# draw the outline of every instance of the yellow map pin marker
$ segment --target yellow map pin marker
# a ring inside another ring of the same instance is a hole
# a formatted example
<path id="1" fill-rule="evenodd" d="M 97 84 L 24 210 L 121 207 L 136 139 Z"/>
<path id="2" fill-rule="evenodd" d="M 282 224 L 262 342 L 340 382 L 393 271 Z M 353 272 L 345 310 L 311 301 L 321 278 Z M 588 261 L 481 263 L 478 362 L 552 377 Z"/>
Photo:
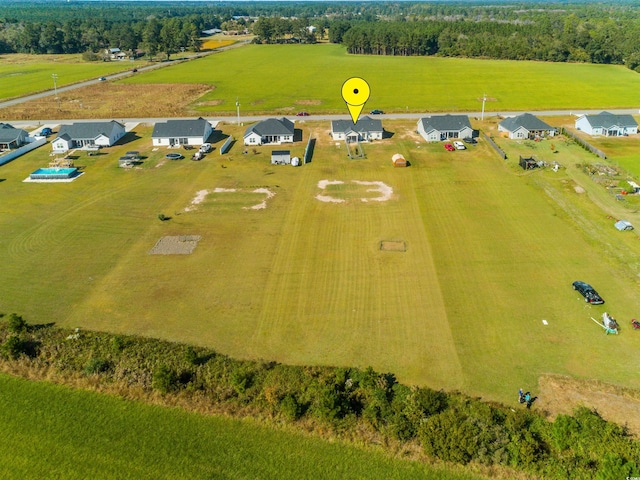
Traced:
<path id="1" fill-rule="evenodd" d="M 342 96 L 347 105 L 354 124 L 356 123 L 362 111 L 364 106 L 370 95 L 370 87 L 365 80 L 359 77 L 352 77 L 345 81 L 342 87 Z"/>

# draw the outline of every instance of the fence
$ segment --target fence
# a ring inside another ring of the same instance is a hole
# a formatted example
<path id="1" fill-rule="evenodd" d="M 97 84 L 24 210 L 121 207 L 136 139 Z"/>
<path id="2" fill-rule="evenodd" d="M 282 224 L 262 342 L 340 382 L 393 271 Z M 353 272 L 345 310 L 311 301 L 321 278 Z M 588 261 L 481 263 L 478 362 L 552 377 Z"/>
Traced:
<path id="1" fill-rule="evenodd" d="M 0 165 L 3 165 L 28 152 L 45 144 L 46 142 L 46 137 L 41 136 L 33 137 L 33 140 L 29 143 L 9 152 L 5 154 L 0 156 Z M 29 136 L 27 140 L 28 142 L 30 137 Z"/>
<path id="2" fill-rule="evenodd" d="M 227 152 L 230 148 L 234 140 L 233 136 L 229 136 L 225 142 L 220 148 L 219 151 L 221 155 L 227 153 Z"/>
<path id="3" fill-rule="evenodd" d="M 315 139 L 310 136 L 307 145 L 305 149 L 303 160 L 303 164 L 310 163 L 312 160 L 315 143 Z"/>
<path id="4" fill-rule="evenodd" d="M 506 160 L 507 156 L 505 152 L 485 133 L 483 133 L 484 138 L 501 157 L 504 160 Z"/>
<path id="5" fill-rule="evenodd" d="M 606 154 L 602 151 L 591 145 L 583 139 L 577 136 L 577 135 L 561 126 L 560 133 L 561 133 L 573 139 L 577 143 L 587 150 L 602 158 L 603 159 L 607 159 Z"/>

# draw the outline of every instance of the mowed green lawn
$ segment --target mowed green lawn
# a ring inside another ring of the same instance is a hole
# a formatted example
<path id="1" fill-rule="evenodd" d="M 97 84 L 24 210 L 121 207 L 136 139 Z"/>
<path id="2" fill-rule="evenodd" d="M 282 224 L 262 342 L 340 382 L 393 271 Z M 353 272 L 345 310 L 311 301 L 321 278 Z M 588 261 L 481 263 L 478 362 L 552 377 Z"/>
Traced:
<path id="1" fill-rule="evenodd" d="M 59 87 L 86 80 L 95 79 L 101 76 L 110 74 L 131 68 L 131 62 L 86 62 L 81 59 L 81 55 L 56 55 L 40 56 L 14 55 L 6 54 L 0 56 L 0 100 L 11 98 L 47 90 L 54 90 L 53 74 L 57 75 L 56 83 Z"/>
<path id="2" fill-rule="evenodd" d="M 440 143 L 427 145 L 412 133 L 413 122 L 384 122 L 394 138 L 366 145 L 367 160 L 348 160 L 344 146 L 328 139 L 329 123 L 300 123 L 306 141 L 310 132 L 318 139 L 313 162 L 299 168 L 269 165 L 270 146 L 243 155 L 239 143 L 223 158 L 215 151 L 200 162 L 162 160 L 165 150 L 151 151 L 150 127 L 136 127 L 137 138 L 98 157 L 79 156 L 86 174 L 71 184 L 21 184 L 22 179 L 49 159 L 45 148 L 2 167 L 0 176 L 0 256 L 3 260 L 1 312 L 17 312 L 33 323 L 54 321 L 60 325 L 140 334 L 205 345 L 239 358 L 259 358 L 297 364 L 355 365 L 395 373 L 402 382 L 463 391 L 511 402 L 518 387 L 534 388 L 540 373 L 559 373 L 640 387 L 634 364 L 638 340 L 628 328 L 618 337 L 609 337 L 589 319 L 609 310 L 624 326 L 638 314 L 637 286 L 624 259 L 609 255 L 611 222 L 584 196 L 576 195 L 565 170 L 550 179 L 521 174 L 512 161 L 502 162 L 484 142 L 466 151 L 446 152 Z M 192 255 L 149 255 L 150 249 L 165 235 L 201 235 L 201 240 Z M 570 285 L 577 279 L 592 282 L 608 302 L 590 309 Z M 118 156 L 133 148 L 148 156 L 142 168 L 126 171 L 117 167 Z M 381 182 L 394 190 L 389 200 L 376 202 L 378 186 L 353 182 Z M 568 159 L 586 158 L 579 146 L 557 145 Z M 407 169 L 392 168 L 390 158 L 399 151 L 413 164 Z M 407 251 L 381 251 L 382 241 L 404 242 Z M 635 257 L 639 248 L 628 238 L 622 245 Z M 224 125 L 223 132 L 241 137 L 242 128 Z M 318 194 L 348 200 L 342 203 L 319 201 Z M 200 204 L 191 203 L 201 190 L 211 191 Z M 292 146 L 292 154 L 302 156 L 305 142 Z M 243 209 L 266 200 L 266 209 Z M 321 180 L 346 182 L 320 188 Z M 276 194 L 271 198 L 254 190 L 262 188 Z M 160 223 L 159 212 L 173 218 Z"/>
<path id="3" fill-rule="evenodd" d="M 3 427 L 0 436 L 0 476 L 5 480 L 29 478 L 102 479 L 114 478 L 159 479 L 283 479 L 324 478 L 463 480 L 477 478 L 471 474 L 450 472 L 442 468 L 436 469 L 414 462 L 389 458 L 381 453 L 279 431 L 248 421 L 203 416 L 176 409 L 147 405 L 92 392 L 74 390 L 56 385 L 13 378 L 2 374 L 0 378 L 0 417 Z"/>
<path id="4" fill-rule="evenodd" d="M 340 91 L 343 81 L 355 76 L 363 77 L 371 86 L 371 95 L 364 110 L 379 109 L 396 112 L 415 111 L 481 111 L 483 93 L 487 95 L 486 111 L 637 107 L 640 102 L 640 75 L 622 66 L 426 57 L 395 57 L 347 55 L 342 45 L 251 45 L 213 55 L 194 61 L 128 78 L 123 82 L 148 83 L 203 83 L 217 87 L 193 106 L 204 113 L 235 113 L 236 98 L 241 106 L 241 113 L 272 112 L 290 113 L 299 111 L 347 113 Z"/>

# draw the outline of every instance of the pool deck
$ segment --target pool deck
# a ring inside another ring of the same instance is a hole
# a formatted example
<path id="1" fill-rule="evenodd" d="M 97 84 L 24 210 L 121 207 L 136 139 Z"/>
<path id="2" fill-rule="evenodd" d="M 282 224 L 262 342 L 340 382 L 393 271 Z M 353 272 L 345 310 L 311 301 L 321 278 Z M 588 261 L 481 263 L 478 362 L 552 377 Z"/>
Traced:
<path id="1" fill-rule="evenodd" d="M 79 172 L 78 174 L 70 178 L 58 179 L 32 179 L 28 176 L 24 181 L 23 179 L 23 183 L 67 183 L 71 182 L 75 180 L 84 174 L 84 172 Z"/>

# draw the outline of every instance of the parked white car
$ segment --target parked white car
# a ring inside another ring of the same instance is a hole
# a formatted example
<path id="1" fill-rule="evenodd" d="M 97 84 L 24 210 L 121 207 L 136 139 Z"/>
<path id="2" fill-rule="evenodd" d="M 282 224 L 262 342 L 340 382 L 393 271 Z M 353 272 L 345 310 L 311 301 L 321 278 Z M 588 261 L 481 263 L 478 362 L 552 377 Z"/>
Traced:
<path id="1" fill-rule="evenodd" d="M 463 142 L 459 141 L 454 141 L 453 143 L 454 147 L 458 150 L 462 150 L 466 149 L 466 147 Z"/>

